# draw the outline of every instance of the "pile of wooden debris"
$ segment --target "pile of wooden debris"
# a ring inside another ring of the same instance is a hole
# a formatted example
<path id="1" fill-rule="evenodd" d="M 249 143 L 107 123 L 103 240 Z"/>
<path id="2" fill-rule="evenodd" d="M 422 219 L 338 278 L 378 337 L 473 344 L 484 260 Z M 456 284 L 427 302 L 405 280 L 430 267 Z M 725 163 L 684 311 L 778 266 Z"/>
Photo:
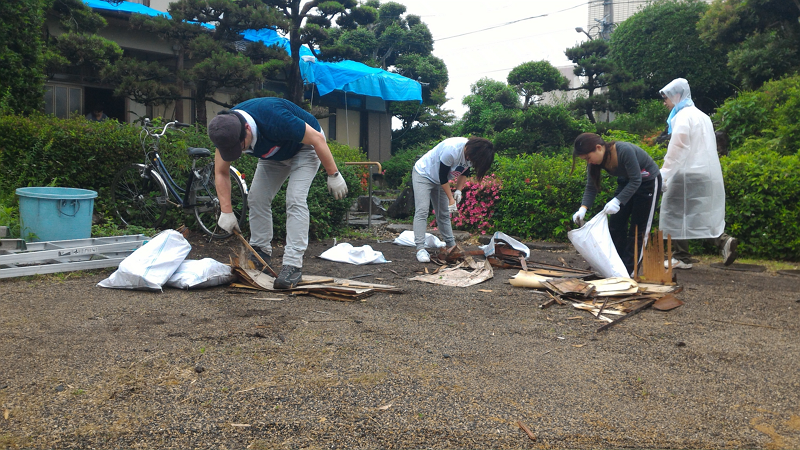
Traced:
<path id="1" fill-rule="evenodd" d="M 302 280 L 295 289 L 283 290 L 277 290 L 272 286 L 275 278 L 251 267 L 247 267 L 249 262 L 240 265 L 239 261 L 247 261 L 243 258 L 235 259 L 231 257 L 231 268 L 238 278 L 237 282 L 231 284 L 232 287 L 265 291 L 277 291 L 294 295 L 310 295 L 321 298 L 339 301 L 361 301 L 377 292 L 404 293 L 401 289 L 391 285 L 374 284 L 345 279 L 321 276 L 303 275 Z"/>
<path id="2" fill-rule="evenodd" d="M 550 298 L 539 307 L 545 308 L 557 303 L 562 305 L 571 304 L 574 308 L 588 311 L 598 319 L 607 322 L 596 331 L 602 331 L 651 306 L 657 309 L 666 311 L 680 306 L 682 302 L 673 295 L 683 289 L 674 283 L 661 284 L 638 282 L 630 278 L 598 278 L 595 273 L 567 267 L 560 267 L 532 262 L 528 262 L 529 271 L 522 270 L 509 281 L 514 286 L 545 290 Z"/>

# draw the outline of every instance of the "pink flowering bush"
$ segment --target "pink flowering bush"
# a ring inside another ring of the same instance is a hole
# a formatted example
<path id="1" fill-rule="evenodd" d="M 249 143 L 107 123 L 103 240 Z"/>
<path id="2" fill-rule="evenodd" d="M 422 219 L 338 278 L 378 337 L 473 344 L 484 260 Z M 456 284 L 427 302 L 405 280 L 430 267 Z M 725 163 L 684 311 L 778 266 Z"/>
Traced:
<path id="1" fill-rule="evenodd" d="M 462 190 L 463 200 L 459 205 L 458 212 L 451 216 L 451 222 L 454 228 L 485 234 L 492 231 L 493 227 L 491 218 L 495 210 L 495 206 L 499 203 L 502 186 L 501 182 L 494 173 L 484 177 L 481 183 L 470 179 Z M 436 227 L 435 217 L 430 226 Z M 451 183 L 451 189 L 455 190 L 454 183 Z"/>

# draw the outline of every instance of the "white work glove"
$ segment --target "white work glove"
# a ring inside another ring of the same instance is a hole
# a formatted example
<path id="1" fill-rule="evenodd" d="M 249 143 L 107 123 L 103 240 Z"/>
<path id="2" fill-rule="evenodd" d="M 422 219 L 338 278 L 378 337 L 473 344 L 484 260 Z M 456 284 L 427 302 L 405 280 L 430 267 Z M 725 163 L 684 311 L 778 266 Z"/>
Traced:
<path id="1" fill-rule="evenodd" d="M 457 204 L 458 203 L 454 202 L 448 205 L 448 211 L 452 214 L 456 212 L 457 212 L 458 208 L 457 209 Z"/>
<path id="2" fill-rule="evenodd" d="M 585 206 L 581 206 L 579 210 L 573 215 L 572 219 L 574 223 L 580 227 L 584 226 L 584 220 L 587 209 Z"/>
<path id="3" fill-rule="evenodd" d="M 455 190 L 453 193 L 454 201 L 455 199 L 456 204 L 458 204 L 461 202 L 462 198 L 462 194 L 461 190 Z"/>
<path id="4" fill-rule="evenodd" d="M 664 182 L 662 182 L 661 191 L 663 193 L 667 192 L 667 184 Z"/>
<path id="5" fill-rule="evenodd" d="M 602 212 L 605 214 L 616 214 L 620 209 L 620 202 L 615 196 L 613 199 L 606 204 Z"/>
<path id="6" fill-rule="evenodd" d="M 348 190 L 346 183 L 342 175 L 337 171 L 334 175 L 328 175 L 327 180 L 327 185 L 329 193 L 337 200 L 340 200 L 346 197 Z"/>
<path id="7" fill-rule="evenodd" d="M 231 233 L 235 230 L 241 232 L 238 222 L 237 218 L 233 212 L 227 213 L 222 212 L 218 219 L 218 226 L 226 231 L 227 233 Z"/>

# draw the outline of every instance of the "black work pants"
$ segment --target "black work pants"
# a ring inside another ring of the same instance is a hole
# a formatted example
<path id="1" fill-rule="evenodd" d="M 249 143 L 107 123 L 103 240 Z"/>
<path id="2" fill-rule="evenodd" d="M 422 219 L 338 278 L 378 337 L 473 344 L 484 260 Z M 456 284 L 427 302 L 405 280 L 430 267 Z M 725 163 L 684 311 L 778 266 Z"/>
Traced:
<path id="1" fill-rule="evenodd" d="M 653 223 L 653 219 L 661 194 L 661 179 L 660 175 L 655 179 L 644 181 L 626 204 L 620 206 L 620 212 L 609 216 L 609 230 L 613 243 L 629 274 L 633 274 L 634 262 L 634 242 L 638 242 L 638 254 L 636 258 L 637 265 L 641 259 L 646 241 L 644 237 L 648 236 Z M 619 184 L 615 196 L 625 187 L 625 184 Z"/>

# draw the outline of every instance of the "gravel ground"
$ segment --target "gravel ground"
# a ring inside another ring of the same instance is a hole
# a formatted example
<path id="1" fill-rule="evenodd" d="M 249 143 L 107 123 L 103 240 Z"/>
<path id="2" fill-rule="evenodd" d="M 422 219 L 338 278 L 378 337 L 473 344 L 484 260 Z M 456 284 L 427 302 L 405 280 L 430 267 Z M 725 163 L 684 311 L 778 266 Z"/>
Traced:
<path id="1" fill-rule="evenodd" d="M 703 264 L 677 274 L 685 305 L 671 312 L 645 311 L 607 331 L 595 333 L 600 324 L 587 313 L 563 305 L 540 310 L 544 295 L 507 284 L 515 270 L 496 270 L 493 280 L 468 288 L 449 288 L 407 280 L 428 265 L 417 263 L 412 249 L 372 240 L 349 240 L 355 246 L 369 244 L 393 262 L 384 265 L 354 266 L 317 259 L 333 241 L 311 243 L 303 273 L 347 277 L 371 274 L 358 280 L 394 284 L 406 290 L 404 294 L 376 294 L 362 302 L 344 303 L 303 296 L 282 296 L 223 287 L 197 291 L 166 290 L 157 294 L 96 288 L 110 270 L 0 280 L 0 448 L 501 448 L 800 448 L 800 348 L 798 319 L 798 277 L 720 270 Z M 240 250 L 236 241 L 207 243 L 194 235 L 191 258 L 212 257 L 227 263 L 229 254 Z M 576 252 L 533 251 L 531 260 L 557 264 L 559 256 L 575 267 L 588 267 Z M 524 422 L 538 438 L 534 443 L 516 425 Z"/>

